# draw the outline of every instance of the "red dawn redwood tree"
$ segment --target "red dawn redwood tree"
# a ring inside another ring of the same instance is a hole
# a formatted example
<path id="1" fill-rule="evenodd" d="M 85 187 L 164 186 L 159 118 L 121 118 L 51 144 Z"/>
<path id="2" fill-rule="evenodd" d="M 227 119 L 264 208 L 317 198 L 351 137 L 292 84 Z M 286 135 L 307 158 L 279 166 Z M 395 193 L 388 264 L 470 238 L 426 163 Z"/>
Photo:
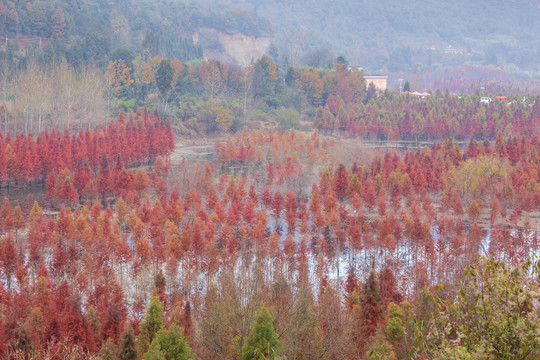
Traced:
<path id="1" fill-rule="evenodd" d="M 363 351 L 373 336 L 374 336 L 378 326 L 384 318 L 384 313 L 382 307 L 382 300 L 379 291 L 375 272 L 373 269 L 369 275 L 366 282 L 363 287 L 360 299 L 360 307 L 358 320 L 359 324 L 358 331 L 356 335 L 356 343 L 359 349 Z"/>
<path id="2" fill-rule="evenodd" d="M 288 230 L 289 234 L 293 234 L 295 230 L 296 224 L 296 214 L 298 206 L 298 204 L 294 195 L 290 189 L 286 196 L 285 205 L 286 218 L 288 227 Z"/>
<path id="3" fill-rule="evenodd" d="M 334 181 L 334 189 L 337 197 L 341 202 L 345 198 L 349 183 L 349 175 L 347 170 L 343 164 L 340 164 L 337 169 L 335 174 Z"/>
<path id="4" fill-rule="evenodd" d="M 105 198 L 109 195 L 112 189 L 112 184 L 110 171 L 109 162 L 106 154 L 103 154 L 100 163 L 97 178 L 97 184 L 98 190 L 102 197 L 102 202 L 105 202 Z"/>

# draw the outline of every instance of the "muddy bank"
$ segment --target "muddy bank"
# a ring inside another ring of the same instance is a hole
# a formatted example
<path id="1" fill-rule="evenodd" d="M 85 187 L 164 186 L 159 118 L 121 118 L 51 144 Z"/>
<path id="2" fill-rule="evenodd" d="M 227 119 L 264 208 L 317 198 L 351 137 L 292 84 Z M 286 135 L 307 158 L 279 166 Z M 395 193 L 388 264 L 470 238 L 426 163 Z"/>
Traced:
<path id="1" fill-rule="evenodd" d="M 174 165 L 179 163 L 184 159 L 191 161 L 215 161 L 216 157 L 216 154 L 214 145 L 217 140 L 223 140 L 225 137 L 216 137 L 212 138 L 203 138 L 181 139 L 177 140 L 174 151 L 170 156 L 171 163 Z"/>

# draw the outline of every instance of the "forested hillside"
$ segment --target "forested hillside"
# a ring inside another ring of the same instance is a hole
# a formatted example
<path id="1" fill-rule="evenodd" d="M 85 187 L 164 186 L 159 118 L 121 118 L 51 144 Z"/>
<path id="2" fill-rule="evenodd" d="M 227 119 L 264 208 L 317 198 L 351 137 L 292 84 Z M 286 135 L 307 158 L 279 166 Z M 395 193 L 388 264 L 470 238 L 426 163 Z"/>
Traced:
<path id="1" fill-rule="evenodd" d="M 242 11 L 234 11 L 230 8 L 205 8 L 193 3 L 178 1 L 100 1 L 87 0 L 75 2 L 65 1 L 41 1 L 15 2 L 3 0 L 0 3 L 0 34 L 4 46 L 7 38 L 14 40 L 12 46 L 33 47 L 41 48 L 45 44 L 51 42 L 50 46 L 45 48 L 46 56 L 57 55 L 65 55 L 71 63 L 76 64 L 83 60 L 102 61 L 118 48 L 128 48 L 136 53 L 146 49 L 150 54 L 165 57 L 174 57 L 186 61 L 202 57 L 201 43 L 210 49 L 220 45 L 215 43 L 215 39 L 200 39 L 200 44 L 193 44 L 192 36 L 199 28 L 206 27 L 225 32 L 240 32 L 247 35 L 261 36 L 270 32 L 270 25 L 267 21 Z"/>
<path id="2" fill-rule="evenodd" d="M 447 66 L 468 63 L 487 65 L 503 65 L 537 72 L 539 68 L 538 55 L 540 43 L 536 34 L 540 33 L 540 8 L 538 2 L 534 0 L 516 2 L 494 1 L 465 1 L 439 2 L 386 0 L 377 2 L 367 1 L 283 1 L 251 0 L 247 1 L 258 9 L 258 13 L 271 20 L 277 30 L 275 35 L 293 55 L 296 47 L 302 49 L 320 49 L 342 54 L 355 63 L 373 71 L 386 70 L 392 72 L 413 72 L 429 69 L 434 66 Z M 317 61 L 318 58 L 305 60 Z M 455 50 L 446 50 L 447 46 Z"/>
<path id="3" fill-rule="evenodd" d="M 50 40 L 61 39 L 61 44 L 52 44 L 56 52 L 63 52 L 73 62 L 90 59 L 100 61 L 105 54 L 117 48 L 127 47 L 136 52 L 146 49 L 153 55 L 175 58 L 185 61 L 202 57 L 203 50 L 214 54 L 225 51 L 224 39 L 200 29 L 213 29 L 222 33 L 271 38 L 275 42 L 269 51 L 277 62 L 295 65 L 326 66 L 333 63 L 336 55 L 343 55 L 352 64 L 361 66 L 372 72 L 407 73 L 422 73 L 436 70 L 442 67 L 456 67 L 467 65 L 498 67 L 507 72 L 525 77 L 538 76 L 540 69 L 540 41 L 536 35 L 540 32 L 540 6 L 536 0 L 523 1 L 518 3 L 478 1 L 437 2 L 384 0 L 376 3 L 365 1 L 306 1 L 228 0 L 192 2 L 186 1 L 107 1 L 87 0 L 75 2 L 63 1 L 39 1 L 17 2 L 2 0 L 0 4 L 0 34 L 3 39 L 19 37 L 20 44 L 26 46 L 29 42 L 39 46 Z M 198 44 L 193 44 L 194 35 Z"/>

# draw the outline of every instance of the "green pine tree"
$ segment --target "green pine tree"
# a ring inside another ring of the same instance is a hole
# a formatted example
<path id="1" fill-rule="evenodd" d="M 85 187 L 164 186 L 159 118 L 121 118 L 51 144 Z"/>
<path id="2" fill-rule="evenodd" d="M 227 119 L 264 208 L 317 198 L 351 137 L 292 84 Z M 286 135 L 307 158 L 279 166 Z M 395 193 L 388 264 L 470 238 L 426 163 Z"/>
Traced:
<path id="1" fill-rule="evenodd" d="M 194 359 L 191 355 L 191 350 L 184 337 L 182 328 L 175 324 L 174 324 L 167 330 L 163 329 L 159 331 L 157 335 L 151 344 L 149 350 L 144 357 L 145 360 L 161 359 L 168 360 L 185 360 Z"/>
<path id="2" fill-rule="evenodd" d="M 164 360 L 166 359 L 164 354 L 161 350 L 159 344 L 156 345 L 152 346 L 151 346 L 144 356 L 144 360 Z"/>
<path id="3" fill-rule="evenodd" d="M 163 305 L 160 301 L 159 296 L 153 296 L 151 300 L 144 319 L 140 326 L 140 332 L 138 340 L 138 350 L 140 354 L 144 354 L 156 336 L 159 331 L 164 327 L 162 315 L 163 311 Z"/>
<path id="4" fill-rule="evenodd" d="M 278 338 L 273 325 L 273 319 L 267 308 L 263 305 L 262 305 L 258 315 L 253 324 L 249 335 L 245 343 L 242 348 L 242 360 L 250 360 L 275 359 L 279 353 L 281 344 Z"/>
<path id="5" fill-rule="evenodd" d="M 405 336 L 405 332 L 403 324 L 404 318 L 404 314 L 402 309 L 397 305 L 393 303 L 390 303 L 387 313 L 388 319 L 386 329 L 387 336 L 391 343 L 395 343 L 401 340 Z"/>
<path id="6" fill-rule="evenodd" d="M 403 91 L 406 92 L 406 91 L 410 91 L 410 84 L 407 80 L 404 85 Z"/>
<path id="7" fill-rule="evenodd" d="M 156 72 L 156 76 L 155 77 L 157 86 L 160 93 L 162 97 L 164 102 L 166 102 L 168 94 L 172 87 L 172 83 L 174 75 L 174 70 L 169 60 L 162 60 Z"/>

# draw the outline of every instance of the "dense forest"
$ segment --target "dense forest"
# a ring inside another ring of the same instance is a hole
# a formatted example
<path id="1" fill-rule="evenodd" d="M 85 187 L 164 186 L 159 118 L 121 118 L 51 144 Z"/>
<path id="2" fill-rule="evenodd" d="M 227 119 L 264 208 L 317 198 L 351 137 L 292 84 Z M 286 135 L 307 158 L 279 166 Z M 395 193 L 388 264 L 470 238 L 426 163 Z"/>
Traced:
<path id="1" fill-rule="evenodd" d="M 416 66 L 422 69 L 441 64 L 455 64 L 471 62 L 496 65 L 511 64 L 521 69 L 538 72 L 537 56 L 539 43 L 535 35 L 540 29 L 538 1 L 523 1 L 518 4 L 501 1 L 494 2 L 480 1 L 475 2 L 461 1 L 449 3 L 431 3 L 423 1 L 404 2 L 392 0 L 381 1 L 374 4 L 368 1 L 337 1 L 329 2 L 252 0 L 247 2 L 272 21 L 280 31 L 278 36 L 288 37 L 287 42 L 302 47 L 304 43 L 309 44 L 311 48 L 338 52 L 352 59 L 359 65 L 376 71 L 385 68 L 392 72 L 400 71 L 411 72 Z M 457 51 L 443 51 L 448 47 Z"/>
<path id="2" fill-rule="evenodd" d="M 538 80 L 538 2 L 437 4 L 421 2 L 292 2 L 255 0 L 183 1 L 14 1 L 0 0 L 0 357 L 7 359 L 91 359 L 95 360 L 208 359 L 536 359 L 540 357 L 540 241 L 540 86 Z M 243 41 L 267 40 L 270 46 L 247 63 L 228 62 L 208 57 L 226 51 L 228 36 L 238 36 Z M 366 82 L 366 70 L 393 73 L 384 92 Z"/>
<path id="3" fill-rule="evenodd" d="M 42 1 L 16 2 L 4 0 L 0 2 L 0 32 L 3 38 L 14 40 L 12 45 L 41 47 L 46 43 L 52 42 L 50 46 L 45 48 L 45 55 L 49 56 L 60 52 L 74 63 L 90 59 L 99 62 L 117 48 L 128 48 L 137 52 L 147 49 L 153 55 L 164 57 L 176 57 L 184 61 L 202 57 L 202 47 L 193 43 L 191 35 L 201 27 L 207 27 L 226 32 L 240 32 L 250 35 L 262 35 L 270 31 L 270 23 L 245 12 L 236 12 L 222 7 L 219 12 L 210 7 L 203 8 L 195 4 L 178 1 L 83 1 L 76 2 L 62 1 Z M 212 38 L 205 42 L 205 46 L 210 46 Z"/>
<path id="4" fill-rule="evenodd" d="M 0 4 L 0 32 L 4 46 L 7 38 L 24 47 L 31 44 L 40 47 L 52 40 L 47 56 L 59 51 L 73 63 L 85 60 L 103 61 L 106 54 L 120 48 L 128 48 L 137 53 L 146 48 L 152 55 L 179 59 L 185 61 L 202 57 L 204 51 L 221 53 L 226 45 L 215 33 L 201 32 L 201 29 L 212 29 L 224 34 L 240 34 L 256 38 L 267 37 L 273 40 L 268 53 L 280 64 L 326 67 L 332 63 L 337 55 L 343 55 L 354 65 L 363 67 L 370 72 L 382 72 L 396 74 L 428 74 L 448 68 L 458 72 L 472 65 L 488 72 L 487 80 L 502 71 L 507 81 L 510 74 L 526 79 L 539 77 L 538 51 L 540 43 L 535 35 L 540 31 L 540 8 L 536 0 L 523 1 L 516 5 L 510 2 L 474 2 L 460 1 L 452 4 L 415 1 L 406 3 L 392 0 L 387 0 L 374 4 L 364 1 L 348 2 L 344 1 L 322 2 L 291 1 L 281 2 L 259 0 L 243 1 L 110 1 L 40 1 L 18 2 L 2 0 Z M 428 76 L 429 85 L 434 81 Z"/>
<path id="5" fill-rule="evenodd" d="M 438 91 L 430 92 L 426 99 L 419 99 L 413 95 L 399 95 L 392 91 L 382 94 L 373 87 L 367 87 L 362 72 L 348 69 L 345 64 L 337 63 L 332 69 L 305 67 L 280 68 L 269 56 L 264 55 L 246 67 L 230 66 L 215 60 L 202 60 L 185 63 L 176 58 L 170 59 L 140 54 L 133 58 L 131 52 L 120 52 L 118 58 L 109 61 L 107 67 L 102 69 L 92 64 L 74 68 L 64 57 L 56 68 L 31 60 L 12 73 L 7 66 L 0 81 L 4 89 L 0 97 L 0 122 L 3 133 L 20 131 L 35 133 L 51 126 L 61 131 L 98 125 L 119 111 L 136 112 L 144 107 L 157 108 L 173 121 L 173 126 L 179 134 L 194 135 L 215 135 L 225 131 L 235 132 L 245 126 L 253 128 L 263 124 L 272 128 L 291 129 L 308 129 L 313 125 L 324 132 L 332 134 L 345 133 L 366 138 L 398 140 L 434 140 L 449 136 L 462 140 L 472 137 L 477 139 L 494 138 L 498 131 L 507 136 L 515 136 L 525 131 L 536 134 L 539 116 L 538 96 L 534 93 L 512 94 L 487 106 L 480 103 L 480 97 L 493 92 L 493 96 L 503 94 L 497 86 L 488 86 L 484 93 L 478 91 L 469 95 L 456 96 Z"/>

